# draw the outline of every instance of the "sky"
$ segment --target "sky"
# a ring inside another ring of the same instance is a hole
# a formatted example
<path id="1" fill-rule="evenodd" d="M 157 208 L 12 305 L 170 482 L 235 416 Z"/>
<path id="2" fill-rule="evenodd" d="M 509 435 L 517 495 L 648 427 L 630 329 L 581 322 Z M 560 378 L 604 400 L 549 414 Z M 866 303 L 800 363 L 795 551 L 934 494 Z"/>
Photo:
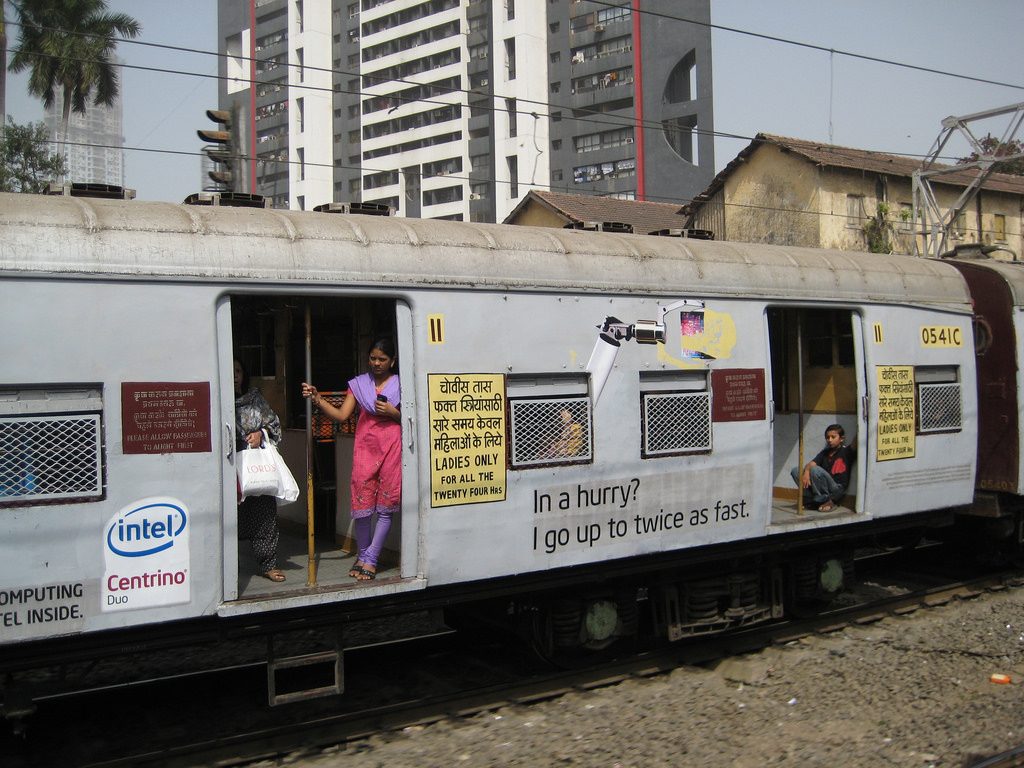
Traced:
<path id="1" fill-rule="evenodd" d="M 715 170 L 720 170 L 760 132 L 891 153 L 927 156 L 933 149 L 946 116 L 963 116 L 1024 102 L 1024 46 L 1019 41 L 1024 22 L 1024 3 L 1016 0 L 711 0 Z M 126 185 L 137 190 L 137 199 L 178 201 L 201 188 L 196 128 L 213 127 L 203 113 L 217 106 L 216 0 L 108 0 L 109 9 L 127 12 L 142 23 L 141 45 L 122 42 L 117 52 L 127 65 L 123 72 Z M 25 75 L 8 75 L 7 113 L 19 123 L 42 119 L 42 106 L 25 93 Z M 976 124 L 975 133 L 1003 136 L 1011 122 L 1009 115 Z M 957 158 L 969 153 L 967 142 L 955 137 L 943 154 Z M 17 44 L 17 28 L 9 28 L 9 47 Z M 160 45 L 191 49 L 202 53 L 166 49 Z M 935 71 L 925 73 L 896 63 Z"/>

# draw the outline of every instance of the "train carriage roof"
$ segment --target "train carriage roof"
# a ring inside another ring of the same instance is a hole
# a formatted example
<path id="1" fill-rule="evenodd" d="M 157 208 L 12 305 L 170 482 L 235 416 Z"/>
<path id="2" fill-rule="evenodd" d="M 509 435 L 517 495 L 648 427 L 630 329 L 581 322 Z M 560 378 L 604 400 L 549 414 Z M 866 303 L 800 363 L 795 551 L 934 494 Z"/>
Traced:
<path id="1" fill-rule="evenodd" d="M 970 299 L 960 274 L 947 264 L 927 259 L 783 246 L 431 220 L 17 194 L 0 194 L 0 272 L 40 272 L 71 276 L 86 275 L 141 276 L 219 281 L 249 280 L 263 283 L 322 282 L 369 285 L 477 288 L 487 290 L 537 290 L 557 292 L 606 292 L 669 295 L 757 296 L 762 298 L 939 305 L 965 311 Z"/>
<path id="2" fill-rule="evenodd" d="M 1010 262 L 993 259 L 969 259 L 943 259 L 944 263 L 954 264 L 958 266 L 962 265 L 971 268 L 984 269 L 998 274 L 1008 287 L 1013 305 L 1017 307 L 1024 307 L 1024 262 Z"/>

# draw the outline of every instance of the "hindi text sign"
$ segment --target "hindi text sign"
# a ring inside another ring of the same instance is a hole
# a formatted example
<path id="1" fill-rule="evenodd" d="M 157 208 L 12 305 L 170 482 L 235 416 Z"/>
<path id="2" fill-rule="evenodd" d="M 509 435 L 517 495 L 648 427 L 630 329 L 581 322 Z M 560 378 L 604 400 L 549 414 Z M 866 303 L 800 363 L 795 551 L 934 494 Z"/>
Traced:
<path id="1" fill-rule="evenodd" d="M 506 405 L 504 377 L 500 374 L 428 374 L 429 420 L 431 475 L 431 507 L 437 507 L 504 500 L 506 493 Z"/>
<path id="2" fill-rule="evenodd" d="M 881 461 L 909 458 L 914 458 L 916 451 L 915 435 L 916 391 L 913 366 L 876 366 L 878 407 L 877 440 L 876 460 Z"/>

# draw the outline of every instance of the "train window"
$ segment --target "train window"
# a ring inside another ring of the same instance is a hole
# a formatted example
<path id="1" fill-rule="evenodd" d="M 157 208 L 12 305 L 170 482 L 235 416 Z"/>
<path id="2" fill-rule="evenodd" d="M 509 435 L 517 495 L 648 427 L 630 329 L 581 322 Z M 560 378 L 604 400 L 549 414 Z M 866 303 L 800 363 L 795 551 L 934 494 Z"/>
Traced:
<path id="1" fill-rule="evenodd" d="M 582 376 L 508 376 L 507 389 L 510 414 L 510 467 L 515 468 L 537 467 L 558 464 L 577 464 L 590 463 L 593 459 L 591 413 L 587 378 Z"/>
<path id="2" fill-rule="evenodd" d="M 959 381 L 958 370 L 955 366 L 920 366 L 915 368 L 915 380 L 918 391 L 918 433 L 923 434 L 937 432 L 959 431 L 962 426 L 962 411 L 961 386 Z"/>
<path id="3" fill-rule="evenodd" d="M 236 349 L 236 353 L 250 376 L 257 377 L 274 377 L 276 370 L 276 356 L 275 329 L 276 320 L 275 307 L 271 300 L 253 298 L 247 301 L 237 301 L 232 303 L 232 323 Z"/>
<path id="4" fill-rule="evenodd" d="M 827 368 L 852 366 L 854 362 L 854 347 L 850 312 L 841 310 L 815 310 L 807 313 L 804 323 L 808 349 L 808 366 Z"/>
<path id="5" fill-rule="evenodd" d="M 94 500 L 104 498 L 102 388 L 98 384 L 79 387 L 34 387 L 0 390 L 0 507 L 41 502 Z"/>
<path id="6" fill-rule="evenodd" d="M 710 451 L 712 447 L 711 404 L 707 375 L 705 371 L 673 371 L 669 372 L 641 372 L 640 381 L 642 441 L 641 450 L 644 458 Z"/>

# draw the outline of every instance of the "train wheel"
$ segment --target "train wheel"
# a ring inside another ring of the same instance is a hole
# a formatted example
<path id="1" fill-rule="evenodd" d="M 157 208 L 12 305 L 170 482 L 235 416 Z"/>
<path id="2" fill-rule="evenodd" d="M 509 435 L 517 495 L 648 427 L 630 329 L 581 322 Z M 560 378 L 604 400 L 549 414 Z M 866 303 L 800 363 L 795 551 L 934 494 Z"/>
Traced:
<path id="1" fill-rule="evenodd" d="M 609 650 L 617 641 L 636 638 L 639 622 L 639 611 L 634 594 L 625 592 L 612 596 L 577 598 L 560 598 L 535 606 L 530 615 L 529 636 L 531 647 L 538 656 L 558 666 L 573 666 L 594 661 L 595 655 Z"/>
<path id="2" fill-rule="evenodd" d="M 828 606 L 845 587 L 853 581 L 853 558 L 848 555 L 830 556 L 812 557 L 795 562 L 791 569 L 789 609 L 792 614 L 799 617 L 805 617 L 815 615 Z"/>

